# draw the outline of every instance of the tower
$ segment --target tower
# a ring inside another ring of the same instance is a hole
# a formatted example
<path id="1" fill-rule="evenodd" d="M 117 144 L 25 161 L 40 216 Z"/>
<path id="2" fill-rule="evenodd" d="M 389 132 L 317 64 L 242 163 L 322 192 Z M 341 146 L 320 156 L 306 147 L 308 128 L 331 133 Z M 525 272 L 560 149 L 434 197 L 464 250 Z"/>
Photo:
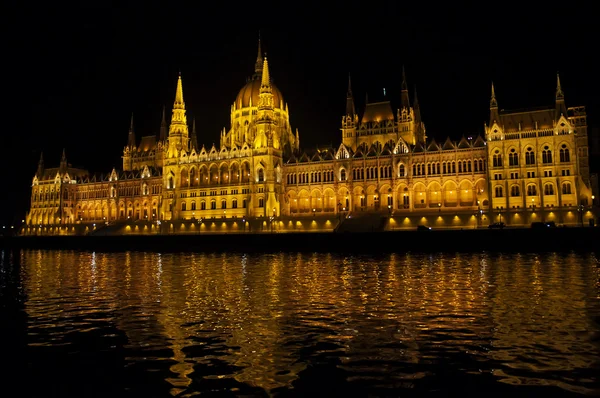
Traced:
<path id="1" fill-rule="evenodd" d="M 171 123 L 169 128 L 168 143 L 168 158 L 177 157 L 182 150 L 188 151 L 189 147 L 189 136 L 185 106 L 183 95 L 181 73 L 180 73 L 178 78 L 174 103 L 172 113 Z"/>
<path id="2" fill-rule="evenodd" d="M 356 147 L 357 143 L 356 129 L 358 124 L 358 115 L 356 114 L 355 107 L 351 85 L 351 77 L 348 73 L 348 86 L 346 100 L 346 112 L 342 119 L 342 124 L 341 128 L 342 132 L 342 141 L 345 146 L 349 148 L 353 148 Z"/>
<path id="3" fill-rule="evenodd" d="M 133 162 L 133 153 L 135 150 L 136 142 L 134 130 L 133 113 L 132 113 L 131 117 L 127 144 L 124 149 L 122 159 L 123 157 L 123 171 L 131 171 L 133 167 L 132 160 Z"/>

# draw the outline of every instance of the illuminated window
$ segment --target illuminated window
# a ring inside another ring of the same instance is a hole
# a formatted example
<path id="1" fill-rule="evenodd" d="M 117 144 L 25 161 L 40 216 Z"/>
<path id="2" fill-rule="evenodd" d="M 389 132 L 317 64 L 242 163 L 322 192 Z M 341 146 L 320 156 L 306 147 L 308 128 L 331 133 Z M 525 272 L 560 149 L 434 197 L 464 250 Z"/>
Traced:
<path id="1" fill-rule="evenodd" d="M 259 198 L 259 206 L 260 208 L 264 208 L 264 198 Z"/>
<path id="2" fill-rule="evenodd" d="M 514 185 L 512 186 L 511 187 L 511 195 L 512 197 L 516 197 L 520 196 L 520 191 L 519 186 L 515 185 Z"/>
<path id="3" fill-rule="evenodd" d="M 503 190 L 502 186 L 496 186 L 495 189 L 495 197 L 503 197 Z"/>
<path id="4" fill-rule="evenodd" d="M 502 167 L 503 163 L 502 162 L 502 155 L 501 155 L 499 150 L 496 150 L 494 154 L 493 155 L 493 167 Z"/>
<path id="5" fill-rule="evenodd" d="M 553 184 L 549 183 L 548 183 L 544 185 L 544 195 L 554 195 L 554 191 Z"/>
<path id="6" fill-rule="evenodd" d="M 525 155 L 526 165 L 531 165 L 535 164 L 535 154 L 532 149 L 531 147 L 527 147 Z"/>
<path id="7" fill-rule="evenodd" d="M 552 163 L 552 153 L 548 146 L 545 146 L 543 151 L 542 152 L 542 162 L 545 164 Z"/>
<path id="8" fill-rule="evenodd" d="M 572 193 L 571 188 L 571 184 L 568 182 L 566 182 L 562 184 L 562 194 L 570 194 Z"/>
<path id="9" fill-rule="evenodd" d="M 509 166 L 517 166 L 519 165 L 519 161 L 518 154 L 514 148 L 512 148 L 509 153 Z"/>

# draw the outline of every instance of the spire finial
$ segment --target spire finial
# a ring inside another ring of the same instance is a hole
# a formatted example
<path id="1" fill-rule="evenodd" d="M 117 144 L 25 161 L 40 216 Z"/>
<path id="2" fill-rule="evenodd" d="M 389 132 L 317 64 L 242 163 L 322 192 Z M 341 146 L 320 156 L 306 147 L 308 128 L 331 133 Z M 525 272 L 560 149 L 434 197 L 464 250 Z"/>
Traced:
<path id="1" fill-rule="evenodd" d="M 405 70 L 404 64 L 402 67 L 402 78 L 401 89 L 404 90 L 408 90 L 407 86 Z"/>
<path id="2" fill-rule="evenodd" d="M 161 121 L 159 139 L 162 141 L 166 140 L 167 136 L 167 135 L 166 112 L 164 104 L 163 106 L 162 113 L 162 117 Z"/>
<path id="3" fill-rule="evenodd" d="M 66 161 L 66 155 L 65 148 L 63 148 L 62 153 L 61 161 L 63 162 Z"/>
<path id="4" fill-rule="evenodd" d="M 410 102 L 407 83 L 406 79 L 405 68 L 403 64 L 402 69 L 402 73 L 401 94 L 401 108 L 406 110 L 410 109 Z"/>
<path id="5" fill-rule="evenodd" d="M 130 126 L 129 131 L 131 133 L 133 133 L 134 128 L 134 124 L 133 113 L 132 111 L 130 122 Z"/>

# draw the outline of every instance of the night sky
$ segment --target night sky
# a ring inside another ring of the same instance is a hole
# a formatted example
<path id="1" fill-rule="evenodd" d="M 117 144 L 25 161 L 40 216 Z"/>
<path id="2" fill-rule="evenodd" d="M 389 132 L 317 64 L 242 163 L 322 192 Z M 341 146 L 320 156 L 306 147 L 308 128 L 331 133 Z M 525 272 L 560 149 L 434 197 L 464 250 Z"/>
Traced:
<path id="1" fill-rule="evenodd" d="M 210 147 L 224 127 L 229 128 L 229 110 L 239 90 L 253 72 L 259 32 L 269 61 L 271 76 L 289 106 L 291 127 L 299 129 L 301 146 L 307 150 L 318 145 L 340 145 L 340 120 L 344 111 L 348 76 L 350 72 L 357 109 L 361 113 L 367 93 L 370 101 L 384 100 L 383 88 L 393 103 L 399 100 L 402 65 L 406 70 L 411 99 L 416 85 L 423 118 L 429 138 L 459 140 L 462 135 L 481 135 L 489 114 L 490 81 L 494 81 L 499 107 L 509 110 L 533 106 L 553 106 L 557 72 L 559 72 L 567 106 L 583 105 L 587 107 L 589 127 L 600 127 L 599 70 L 597 58 L 598 22 L 591 7 L 570 2 L 557 9 L 547 1 L 526 8 L 518 3 L 478 2 L 468 5 L 450 1 L 441 6 L 416 7 L 396 2 L 276 2 L 254 2 L 241 6 L 211 2 L 196 8 L 170 5 L 140 4 L 119 8 L 102 5 L 20 9 L 9 9 L 6 65 L 4 99 L 14 107 L 4 118 L 8 128 L 1 134 L 7 196 L 3 193 L 0 221 L 9 224 L 24 217 L 40 151 L 44 152 L 46 167 L 57 167 L 64 146 L 70 164 L 104 174 L 122 166 L 121 157 L 133 111 L 137 138 L 158 133 L 163 105 L 169 117 L 179 70 L 181 74 L 189 124 L 196 117 L 199 144 Z"/>

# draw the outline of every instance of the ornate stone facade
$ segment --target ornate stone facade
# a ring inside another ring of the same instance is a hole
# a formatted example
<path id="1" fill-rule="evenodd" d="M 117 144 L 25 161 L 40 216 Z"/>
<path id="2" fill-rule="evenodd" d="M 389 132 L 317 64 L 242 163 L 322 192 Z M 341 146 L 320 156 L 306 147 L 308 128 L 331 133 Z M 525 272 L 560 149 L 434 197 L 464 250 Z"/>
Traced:
<path id="1" fill-rule="evenodd" d="M 164 109 L 159 137 L 149 136 L 136 140 L 132 121 L 127 145 L 123 152 L 123 171 L 114 170 L 105 176 L 92 176 L 87 171 L 70 167 L 64 153 L 59 169 L 44 169 L 43 158 L 33 179 L 31 205 L 22 234 L 82 232 L 75 225 L 85 225 L 88 230 L 121 222 L 138 221 L 156 224 L 192 223 L 198 220 L 244 220 L 260 219 L 300 220 L 304 217 L 324 217 L 338 224 L 349 217 L 371 214 L 389 217 L 391 225 L 410 228 L 419 223 L 450 227 L 483 226 L 498 220 L 513 225 L 526 225 L 537 220 L 550 220 L 562 224 L 578 224 L 591 201 L 586 115 L 584 107 L 567 108 L 558 78 L 554 107 L 516 112 L 500 112 L 492 84 L 489 122 L 485 127 L 485 137 L 463 137 L 457 142 L 447 139 L 444 143 L 428 140 L 416 93 L 410 100 L 404 71 L 399 109 L 393 110 L 390 102 L 367 103 L 361 116 L 356 112 L 350 81 L 341 126 L 341 142 L 338 148 L 326 148 L 309 153 L 300 151 L 299 133 L 291 128 L 289 109 L 280 91 L 271 81 L 268 60 L 261 56 L 260 45 L 254 74 L 240 91 L 231 108 L 230 128 L 221 132 L 219 148 L 198 146 L 195 124 L 189 134 L 181 74 L 178 79 L 171 121 L 168 131 Z"/>

